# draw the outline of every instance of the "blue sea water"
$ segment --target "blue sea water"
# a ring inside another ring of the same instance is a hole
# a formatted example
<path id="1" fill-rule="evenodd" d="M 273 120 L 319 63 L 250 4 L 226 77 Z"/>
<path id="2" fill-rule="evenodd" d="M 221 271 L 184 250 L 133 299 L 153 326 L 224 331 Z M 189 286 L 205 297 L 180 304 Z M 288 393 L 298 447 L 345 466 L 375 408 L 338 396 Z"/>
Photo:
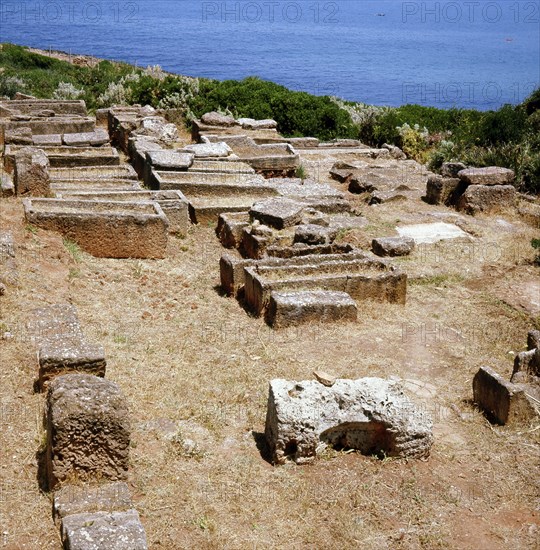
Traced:
<path id="1" fill-rule="evenodd" d="M 142 66 L 159 64 L 167 70 L 184 74 L 222 79 L 237 79 L 253 75 L 297 89 L 320 95 L 327 94 L 378 105 L 397 105 L 412 103 L 442 107 L 460 106 L 484 110 L 498 107 L 505 103 L 520 103 L 540 82 L 540 0 L 413 1 L 399 0 L 259 0 L 122 0 L 118 1 L 0 0 L 0 40 L 42 48 L 94 55 L 101 58 L 121 60 Z"/>

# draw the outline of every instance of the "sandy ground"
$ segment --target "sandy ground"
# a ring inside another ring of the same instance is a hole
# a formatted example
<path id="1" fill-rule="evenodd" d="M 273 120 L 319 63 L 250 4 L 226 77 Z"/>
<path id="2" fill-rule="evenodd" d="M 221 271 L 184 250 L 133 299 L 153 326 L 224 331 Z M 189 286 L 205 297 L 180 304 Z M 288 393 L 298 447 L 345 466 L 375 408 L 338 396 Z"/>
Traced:
<path id="1" fill-rule="evenodd" d="M 1 199 L 0 228 L 12 230 L 16 241 L 19 282 L 0 299 L 1 317 L 0 549 L 59 549 L 60 539 L 51 517 L 50 496 L 38 490 L 36 454 L 43 444 L 42 411 L 45 396 L 32 392 L 38 366 L 25 326 L 33 308 L 59 302 L 72 302 L 89 338 L 106 346 L 107 377 L 120 385 L 129 401 L 133 422 L 129 484 L 152 549 L 209 548 L 342 548 L 383 549 L 450 548 L 484 550 L 540 548 L 539 423 L 514 428 L 491 426 L 472 403 L 472 378 L 480 366 L 489 365 L 509 377 L 514 355 L 526 348 L 526 332 L 540 323 L 534 301 L 540 292 L 530 239 L 538 232 L 511 214 L 477 218 L 464 217 L 447 208 L 429 206 L 421 201 L 426 172 L 412 164 L 398 167 L 399 181 L 414 189 L 409 200 L 369 207 L 360 197 L 349 195 L 357 210 L 369 219 L 369 226 L 340 237 L 367 249 L 372 237 L 394 235 L 396 224 L 451 221 L 468 231 L 473 239 L 418 247 L 411 257 L 395 261 L 410 274 L 407 306 L 361 303 L 358 323 L 304 326 L 277 332 L 247 314 L 234 299 L 222 296 L 218 289 L 221 248 L 211 227 L 193 226 L 186 239 L 172 238 L 165 260 L 114 260 L 69 253 L 60 236 L 25 225 L 20 198 Z M 311 465 L 275 467 L 267 463 L 263 438 L 268 382 L 271 378 L 309 379 L 317 367 L 340 377 L 380 376 L 401 378 L 408 392 L 433 415 L 436 434 L 431 456 L 427 461 L 382 460 L 353 453 L 329 452 Z M 311 158 L 303 161 L 310 175 L 324 181 L 334 158 Z M 396 170 L 391 163 L 379 170 Z"/>

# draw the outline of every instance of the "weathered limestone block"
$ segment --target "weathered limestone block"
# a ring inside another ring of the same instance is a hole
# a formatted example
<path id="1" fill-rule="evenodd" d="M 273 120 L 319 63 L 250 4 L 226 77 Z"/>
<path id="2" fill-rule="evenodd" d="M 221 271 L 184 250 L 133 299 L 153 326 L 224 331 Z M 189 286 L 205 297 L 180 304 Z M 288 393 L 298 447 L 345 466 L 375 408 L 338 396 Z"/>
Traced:
<path id="1" fill-rule="evenodd" d="M 245 279 L 244 286 L 246 305 L 257 315 L 261 315 L 269 304 L 270 296 L 273 291 L 324 290 L 347 292 L 353 299 L 405 304 L 406 298 L 407 275 L 381 260 L 366 259 L 364 255 L 344 254 L 315 257 L 307 256 L 301 258 L 302 262 L 298 261 L 276 266 L 258 264 L 252 267 L 246 266 L 244 270 Z"/>
<path id="2" fill-rule="evenodd" d="M 310 462 L 327 446 L 356 449 L 365 454 L 380 454 L 386 456 L 420 458 L 428 457 L 433 440 L 431 419 L 423 408 L 415 406 L 401 391 L 398 384 L 378 378 L 364 378 L 356 380 L 337 379 L 330 388 L 316 381 L 306 381 L 296 382 L 279 379 L 271 380 L 270 385 L 265 433 L 274 463 L 283 464 L 291 460 L 299 464 Z"/>
<path id="3" fill-rule="evenodd" d="M 0 231 L 0 283 L 3 289 L 2 295 L 6 290 L 6 285 L 17 285 L 19 280 L 18 270 L 17 267 L 14 242 L 12 233 L 9 231 Z"/>
<path id="4" fill-rule="evenodd" d="M 57 304 L 34 310 L 32 319 L 28 324 L 28 329 L 38 349 L 37 353 L 39 369 L 38 385 L 41 390 L 45 389 L 47 385 L 54 377 L 72 372 L 78 372 L 104 377 L 106 369 L 106 360 L 103 348 L 87 341 L 80 326 L 75 307 L 68 304 Z"/>
<path id="5" fill-rule="evenodd" d="M 443 162 L 441 169 L 441 175 L 445 178 L 454 178 L 458 177 L 459 172 L 466 169 L 468 167 L 464 163 L 458 162 Z"/>
<path id="6" fill-rule="evenodd" d="M 183 148 L 183 150 L 194 155 L 195 158 L 223 157 L 227 157 L 231 155 L 233 151 L 225 142 L 219 142 L 215 143 L 204 143 L 188 145 Z"/>
<path id="7" fill-rule="evenodd" d="M 387 237 L 385 238 L 377 238 L 372 240 L 372 251 L 377 255 L 382 257 L 387 256 L 393 257 L 409 255 L 413 250 L 415 246 L 414 239 L 406 237 Z"/>
<path id="8" fill-rule="evenodd" d="M 282 328 L 310 322 L 317 322 L 356 321 L 357 317 L 357 307 L 355 302 L 346 292 L 316 291 L 276 292 L 272 292 L 266 315 L 266 321 L 274 328 Z"/>
<path id="9" fill-rule="evenodd" d="M 513 375 L 512 373 L 511 382 L 516 383 L 531 383 L 540 384 L 540 348 L 536 348 L 528 351 L 521 352 L 515 357 Z"/>
<path id="10" fill-rule="evenodd" d="M 33 135 L 33 142 L 36 147 L 42 147 L 61 146 L 63 141 L 62 140 L 62 134 L 47 134 L 43 135 Z"/>
<path id="11" fill-rule="evenodd" d="M 479 213 L 488 213 L 515 207 L 516 203 L 517 193 L 515 187 L 511 185 L 503 185 L 492 184 L 488 185 L 470 185 L 460 197 L 457 203 L 457 209 L 471 215 Z"/>
<path id="12" fill-rule="evenodd" d="M 49 170 L 50 164 L 46 154 L 40 149 L 29 147 L 24 147 L 15 154 L 14 182 L 16 195 L 46 196 L 50 195 L 50 181 Z"/>
<path id="13" fill-rule="evenodd" d="M 339 230 L 331 227 L 315 224 L 301 224 L 295 228 L 294 243 L 304 243 L 309 245 L 326 244 L 331 243 L 337 235 Z"/>
<path id="14" fill-rule="evenodd" d="M 535 404 L 540 394 L 536 394 L 536 400 L 529 397 L 534 390 L 529 384 L 515 384 L 505 380 L 490 367 L 482 367 L 473 378 L 473 389 L 474 401 L 492 417 L 498 424 L 511 424 L 527 422 L 536 415 Z"/>
<path id="15" fill-rule="evenodd" d="M 130 425 L 127 403 L 119 387 L 113 382 L 95 376 L 84 374 L 68 374 L 55 378 L 49 385 L 47 396 L 47 444 L 46 459 L 48 483 L 50 490 L 60 483 L 75 478 L 85 481 L 96 479 L 126 480 L 129 462 Z"/>
<path id="16" fill-rule="evenodd" d="M 378 174 L 370 173 L 365 173 L 357 171 L 348 178 L 348 189 L 350 193 L 359 194 L 367 192 L 373 192 L 378 191 L 380 186 L 384 184 L 384 178 Z"/>
<path id="17" fill-rule="evenodd" d="M 211 126 L 221 126 L 228 127 L 237 125 L 236 120 L 232 117 L 227 115 L 223 115 L 217 112 L 213 111 L 212 112 L 206 113 L 201 117 L 201 121 L 205 124 Z"/>
<path id="18" fill-rule="evenodd" d="M 107 130 L 103 128 L 96 128 L 93 132 L 89 132 L 66 134 L 63 135 L 63 141 L 66 146 L 98 146 L 108 144 L 110 140 Z"/>
<path id="19" fill-rule="evenodd" d="M 32 132 L 31 128 L 27 127 L 19 127 L 8 130 L 5 131 L 4 141 L 6 144 L 25 145 L 29 146 L 33 144 L 33 139 Z"/>
<path id="20" fill-rule="evenodd" d="M 226 248 L 234 248 L 238 249 L 242 241 L 242 231 L 250 225 L 250 221 L 249 212 L 238 212 L 236 213 L 228 213 L 220 214 L 216 229 L 216 233 L 222 245 Z"/>
<path id="21" fill-rule="evenodd" d="M 444 205 L 448 206 L 456 203 L 459 197 L 464 191 L 466 187 L 459 178 L 454 178 L 442 177 L 437 175 L 433 175 L 428 178 L 427 184 L 425 201 L 430 204 L 437 205 Z"/>
<path id="22" fill-rule="evenodd" d="M 104 349 L 101 346 L 92 344 L 82 339 L 68 336 L 67 338 L 57 337 L 52 341 L 45 343 L 40 347 L 38 352 L 39 374 L 39 385 L 41 389 L 45 388 L 48 382 L 54 377 L 71 372 L 83 372 L 86 374 L 104 377 L 106 369 L 106 361 Z"/>
<path id="23" fill-rule="evenodd" d="M 303 149 L 306 148 L 315 148 L 319 146 L 319 139 L 311 137 L 300 137 L 298 138 L 288 138 L 286 141 L 291 144 L 295 148 Z"/>
<path id="24" fill-rule="evenodd" d="M 407 159 L 407 155 L 398 147 L 397 146 L 384 143 L 382 146 L 383 149 L 387 149 L 388 150 L 391 157 L 397 160 L 403 160 Z"/>
<path id="25" fill-rule="evenodd" d="M 288 227 L 298 224 L 301 220 L 303 211 L 306 207 L 306 205 L 284 197 L 271 198 L 255 203 L 250 211 L 251 218 L 258 220 L 263 223 L 279 230 Z"/>
<path id="26" fill-rule="evenodd" d="M 140 124 L 140 127 L 134 131 L 134 135 L 143 135 L 155 137 L 164 143 L 173 143 L 179 139 L 178 130 L 174 123 L 169 123 L 162 117 L 151 116 L 143 118 Z"/>
<path id="27" fill-rule="evenodd" d="M 518 210 L 519 215 L 529 224 L 534 227 L 540 229 L 540 204 L 525 204 L 527 205 L 520 206 Z"/>
<path id="28" fill-rule="evenodd" d="M 144 171 L 144 181 L 146 186 L 152 188 L 156 188 L 154 173 L 161 170 L 168 171 L 187 171 L 193 162 L 194 156 L 192 153 L 183 153 L 170 150 L 148 150 L 146 153 L 146 161 Z"/>
<path id="29" fill-rule="evenodd" d="M 462 181 L 469 185 L 488 185 L 505 186 L 513 183 L 515 178 L 515 173 L 510 169 L 499 167 L 487 167 L 485 168 L 469 168 L 459 171 L 457 175 Z"/>
<path id="30" fill-rule="evenodd" d="M 330 176 L 335 180 L 341 183 L 347 183 L 353 175 L 357 172 L 358 168 L 354 165 L 343 162 L 336 162 L 330 170 Z"/>
<path id="31" fill-rule="evenodd" d="M 56 520 L 75 514 L 102 512 L 116 512 L 127 511 L 134 508 L 128 485 L 124 482 L 111 482 L 97 485 L 90 485 L 86 484 L 78 485 L 73 485 L 65 484 L 54 493 L 53 510 L 53 515 Z"/>
<path id="32" fill-rule="evenodd" d="M 124 512 L 102 512 L 74 514 L 63 518 L 61 528 L 64 550 L 148 550 L 146 534 L 136 510 L 129 510 Z"/>
<path id="33" fill-rule="evenodd" d="M 15 189 L 12 177 L 7 173 L 0 173 L 0 196 L 5 197 L 9 197 L 15 195 Z"/>
<path id="34" fill-rule="evenodd" d="M 258 120 L 250 118 L 237 118 L 237 123 L 241 125 L 245 129 L 253 130 L 266 129 L 273 129 L 277 128 L 277 122 L 272 119 L 264 119 Z"/>
<path id="35" fill-rule="evenodd" d="M 85 251 L 97 257 L 124 258 L 163 258 L 166 253 L 169 222 L 157 201 L 126 202 L 118 201 L 97 201 L 50 199 L 25 199 L 24 203 L 26 221 L 44 229 L 57 231 L 76 243 Z"/>

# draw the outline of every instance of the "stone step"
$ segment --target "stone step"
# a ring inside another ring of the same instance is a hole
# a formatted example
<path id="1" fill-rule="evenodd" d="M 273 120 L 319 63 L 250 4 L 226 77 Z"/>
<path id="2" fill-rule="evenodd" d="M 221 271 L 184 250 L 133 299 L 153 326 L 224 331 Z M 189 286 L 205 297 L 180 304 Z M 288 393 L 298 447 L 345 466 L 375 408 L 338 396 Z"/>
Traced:
<path id="1" fill-rule="evenodd" d="M 249 209 L 254 202 L 260 199 L 260 195 L 247 194 L 240 194 L 224 196 L 187 196 L 190 206 L 190 215 L 192 223 L 209 223 L 216 224 L 220 215 L 224 213 L 234 213 L 243 212 Z"/>
<path id="2" fill-rule="evenodd" d="M 189 171 L 183 172 L 158 171 L 154 170 L 150 179 L 150 187 L 154 189 L 185 189 L 187 185 L 192 185 L 207 189 L 211 189 L 212 186 L 218 186 L 219 189 L 229 186 L 249 185 L 254 187 L 259 186 L 264 188 L 273 187 L 262 176 L 244 173 L 196 172 Z"/>
<path id="3" fill-rule="evenodd" d="M 116 149 L 110 146 L 98 147 L 91 147 L 45 146 L 39 148 L 47 155 L 51 167 L 55 168 L 70 167 L 78 167 L 108 165 L 120 165 L 120 158 Z M 4 156 L 4 163 L 8 172 L 13 164 L 15 155 L 23 146 L 9 145 L 5 147 Z"/>
<path id="4" fill-rule="evenodd" d="M 191 172 L 220 173 L 231 173 L 236 174 L 240 173 L 245 174 L 254 174 L 255 172 L 253 168 L 249 164 L 236 160 L 230 160 L 227 158 L 217 160 L 205 160 L 195 159 L 188 171 Z"/>
<path id="5" fill-rule="evenodd" d="M 137 180 L 111 179 L 73 179 L 71 180 L 55 180 L 51 185 L 51 190 L 56 194 L 64 192 L 109 192 L 136 191 L 142 189 Z"/>

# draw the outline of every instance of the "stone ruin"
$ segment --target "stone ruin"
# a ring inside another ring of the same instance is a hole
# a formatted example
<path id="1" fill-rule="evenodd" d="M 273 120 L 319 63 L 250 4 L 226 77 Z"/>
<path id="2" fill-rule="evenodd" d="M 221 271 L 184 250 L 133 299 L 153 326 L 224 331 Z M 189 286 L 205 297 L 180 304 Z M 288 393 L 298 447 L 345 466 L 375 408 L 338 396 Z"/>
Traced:
<path id="1" fill-rule="evenodd" d="M 526 423 L 540 415 L 540 331 L 534 330 L 529 332 L 527 343 L 528 351 L 521 352 L 515 357 L 513 373 L 508 382 L 491 367 L 483 367 L 478 371 L 473 380 L 473 395 L 475 403 L 486 412 L 489 418 L 499 424 L 521 424 Z"/>
<path id="2" fill-rule="evenodd" d="M 120 550 L 147 549 L 146 535 L 132 501 L 126 481 L 129 465 L 129 449 L 131 433 L 130 416 L 126 400 L 118 384 L 104 379 L 106 363 L 103 348 L 87 341 L 81 329 L 75 308 L 67 304 L 56 304 L 35 310 L 27 328 L 38 351 L 38 389 L 47 389 L 45 414 L 46 446 L 44 454 L 44 482 L 46 489 L 53 492 L 53 518 L 59 526 L 64 549 L 87 550 L 94 548 L 112 548 Z"/>
<path id="3" fill-rule="evenodd" d="M 426 411 L 412 403 L 404 394 L 397 383 L 377 378 L 363 378 L 355 380 L 339 379 L 334 381 L 316 380 L 298 382 L 276 379 L 270 382 L 265 434 L 272 460 L 276 464 L 284 464 L 289 461 L 301 464 L 312 462 L 327 446 L 339 449 L 356 449 L 362 454 L 406 458 L 428 458 L 433 441 L 432 421 Z"/>
<path id="4" fill-rule="evenodd" d="M 236 250 L 236 254 L 223 254 L 220 263 L 221 286 L 227 294 L 238 297 L 256 316 L 263 316 L 270 325 L 277 328 L 308 322 L 356 321 L 358 300 L 370 300 L 404 304 L 406 299 L 406 275 L 393 266 L 349 246 L 338 245 L 333 242 L 341 231 L 362 227 L 368 223 L 364 218 L 351 214 L 349 204 L 341 193 L 328 186 L 312 182 L 280 179 L 275 183 L 279 196 L 255 202 L 247 213 L 221 214 L 216 231 L 223 245 Z"/>
<path id="5" fill-rule="evenodd" d="M 493 212 L 515 207 L 517 202 L 517 192 L 513 184 L 515 177 L 513 170 L 498 167 L 478 168 L 466 168 L 462 163 L 447 163 L 443 166 L 442 175 L 432 175 L 428 180 L 425 201 L 430 204 L 452 206 L 458 210 L 471 215 Z"/>

